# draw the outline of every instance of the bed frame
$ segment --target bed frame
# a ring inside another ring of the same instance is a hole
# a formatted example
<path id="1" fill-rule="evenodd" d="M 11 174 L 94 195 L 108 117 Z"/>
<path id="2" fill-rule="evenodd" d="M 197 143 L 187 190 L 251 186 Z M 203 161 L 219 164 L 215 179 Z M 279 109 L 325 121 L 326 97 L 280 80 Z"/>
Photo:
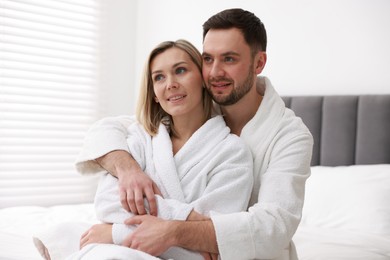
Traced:
<path id="1" fill-rule="evenodd" d="M 333 166 L 363 164 L 379 164 L 390 163 L 390 95 L 353 95 L 348 96 L 286 96 L 282 97 L 287 107 L 292 109 L 304 122 L 312 133 L 314 140 L 313 154 L 312 158 L 311 165 Z"/>

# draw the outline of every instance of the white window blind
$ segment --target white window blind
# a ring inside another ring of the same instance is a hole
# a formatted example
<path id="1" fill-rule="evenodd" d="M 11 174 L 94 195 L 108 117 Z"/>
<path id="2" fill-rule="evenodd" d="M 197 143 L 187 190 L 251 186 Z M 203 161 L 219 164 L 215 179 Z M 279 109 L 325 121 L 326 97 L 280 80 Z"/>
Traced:
<path id="1" fill-rule="evenodd" d="M 0 208 L 9 206 L 30 205 L 48 206 L 58 204 L 91 202 L 96 188 L 96 176 L 90 177 L 81 176 L 75 171 L 74 162 L 82 143 L 86 130 L 99 117 L 99 25 L 100 9 L 97 0 L 0 0 Z"/>

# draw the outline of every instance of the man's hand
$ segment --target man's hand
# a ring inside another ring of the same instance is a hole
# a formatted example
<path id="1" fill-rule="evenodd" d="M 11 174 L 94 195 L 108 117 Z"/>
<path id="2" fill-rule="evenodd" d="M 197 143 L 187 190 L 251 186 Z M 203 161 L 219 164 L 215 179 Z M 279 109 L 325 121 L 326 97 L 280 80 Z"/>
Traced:
<path id="1" fill-rule="evenodd" d="M 80 242 L 80 249 L 87 245 L 91 243 L 96 243 L 113 244 L 112 231 L 112 224 L 98 224 L 94 225 L 84 233 L 82 234 Z"/>
<path id="2" fill-rule="evenodd" d="M 157 216 L 157 207 L 155 195 L 156 194 L 162 195 L 160 191 L 156 185 L 149 176 L 144 173 L 137 164 L 137 167 L 133 168 L 131 173 L 128 171 L 122 169 L 117 171 L 119 184 L 119 188 L 120 200 L 123 208 L 131 212 L 136 215 L 142 215 L 146 214 L 144 200 L 145 197 L 148 202 L 151 215 Z"/>
<path id="3" fill-rule="evenodd" d="M 209 220 L 210 218 L 199 213 L 194 210 L 192 210 L 188 216 L 187 219 L 187 221 L 196 221 Z"/>
<path id="4" fill-rule="evenodd" d="M 219 254 L 211 253 L 204 252 L 200 254 L 203 256 L 204 260 L 218 260 L 218 258 Z"/>
<path id="5" fill-rule="evenodd" d="M 141 216 L 135 216 L 125 221 L 125 224 L 130 225 L 139 225 L 130 235 L 125 238 L 122 244 L 124 246 L 135 249 L 145 252 L 154 256 L 160 255 L 172 246 L 176 245 L 175 244 L 175 239 L 173 226 L 171 225 L 172 221 L 166 221 L 156 217 L 148 215 Z"/>
<path id="6" fill-rule="evenodd" d="M 127 151 L 113 151 L 95 160 L 111 174 L 117 177 L 119 182 L 119 190 L 122 207 L 126 210 L 131 212 L 136 215 L 140 214 L 141 215 L 146 214 L 144 202 L 144 197 L 148 201 L 150 213 L 152 215 L 157 216 L 157 207 L 155 194 L 162 195 L 159 189 L 149 176 L 144 173 L 137 163 Z"/>

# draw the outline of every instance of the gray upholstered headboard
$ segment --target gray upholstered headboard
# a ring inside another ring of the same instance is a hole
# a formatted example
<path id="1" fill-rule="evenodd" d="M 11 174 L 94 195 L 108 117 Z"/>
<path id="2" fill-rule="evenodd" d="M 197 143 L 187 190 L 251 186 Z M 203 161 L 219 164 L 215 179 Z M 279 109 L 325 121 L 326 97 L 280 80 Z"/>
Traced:
<path id="1" fill-rule="evenodd" d="M 317 165 L 332 166 L 362 164 L 390 163 L 390 95 L 361 95 L 359 96 L 286 96 L 283 99 L 287 107 L 291 108 L 297 116 L 301 117 L 304 122 L 312 133 L 314 140 L 313 155 L 311 165 Z"/>

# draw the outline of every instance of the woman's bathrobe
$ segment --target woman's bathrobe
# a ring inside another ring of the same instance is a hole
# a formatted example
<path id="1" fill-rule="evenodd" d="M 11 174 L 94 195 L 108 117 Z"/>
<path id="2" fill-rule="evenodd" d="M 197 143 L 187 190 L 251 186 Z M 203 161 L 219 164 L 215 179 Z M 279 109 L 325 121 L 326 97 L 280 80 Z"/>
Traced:
<path id="1" fill-rule="evenodd" d="M 215 228 L 220 256 L 224 259 L 262 259 L 285 260 L 296 260 L 297 256 L 292 239 L 300 221 L 304 199 L 305 181 L 310 175 L 310 163 L 313 143 L 313 139 L 309 131 L 300 118 L 295 115 L 293 111 L 285 107 L 284 102 L 277 93 L 267 77 L 259 77 L 257 81 L 258 92 L 263 96 L 263 100 L 256 114 L 243 128 L 240 138 L 250 147 L 254 160 L 254 185 L 248 211 L 211 217 Z M 92 160 L 102 156 L 113 150 L 127 150 L 125 139 L 127 132 L 127 127 L 132 121 L 131 116 L 124 117 L 106 118 L 97 122 L 90 130 L 86 136 L 82 152 L 90 161 L 76 165 L 80 172 L 94 172 L 99 166 Z M 98 142 L 106 136 L 111 136 L 106 141 Z"/>
<path id="2" fill-rule="evenodd" d="M 235 135 L 230 134 L 230 129 L 226 126 L 222 116 L 216 116 L 207 121 L 201 128 L 197 130 L 178 152 L 173 156 L 171 139 L 165 126 L 161 124 L 157 135 L 152 137 L 137 123 L 132 124 L 128 130 L 127 142 L 130 153 L 139 164 L 143 171 L 150 176 L 160 189 L 164 198 L 157 196 L 158 216 L 165 219 L 185 220 L 193 209 L 198 212 L 208 216 L 213 214 L 245 211 L 248 205 L 253 183 L 253 160 L 249 148 Z M 112 231 L 114 243 L 120 245 L 125 237 L 131 232 L 131 228 L 123 224 L 132 214 L 123 209 L 120 202 L 117 179 L 106 173 L 100 181 L 95 198 L 95 205 L 98 219 L 106 223 L 114 223 Z M 162 257 L 178 259 L 203 259 L 199 254 L 178 248 L 174 248 L 167 251 Z M 89 158 L 79 158 L 79 161 L 84 161 Z"/>

